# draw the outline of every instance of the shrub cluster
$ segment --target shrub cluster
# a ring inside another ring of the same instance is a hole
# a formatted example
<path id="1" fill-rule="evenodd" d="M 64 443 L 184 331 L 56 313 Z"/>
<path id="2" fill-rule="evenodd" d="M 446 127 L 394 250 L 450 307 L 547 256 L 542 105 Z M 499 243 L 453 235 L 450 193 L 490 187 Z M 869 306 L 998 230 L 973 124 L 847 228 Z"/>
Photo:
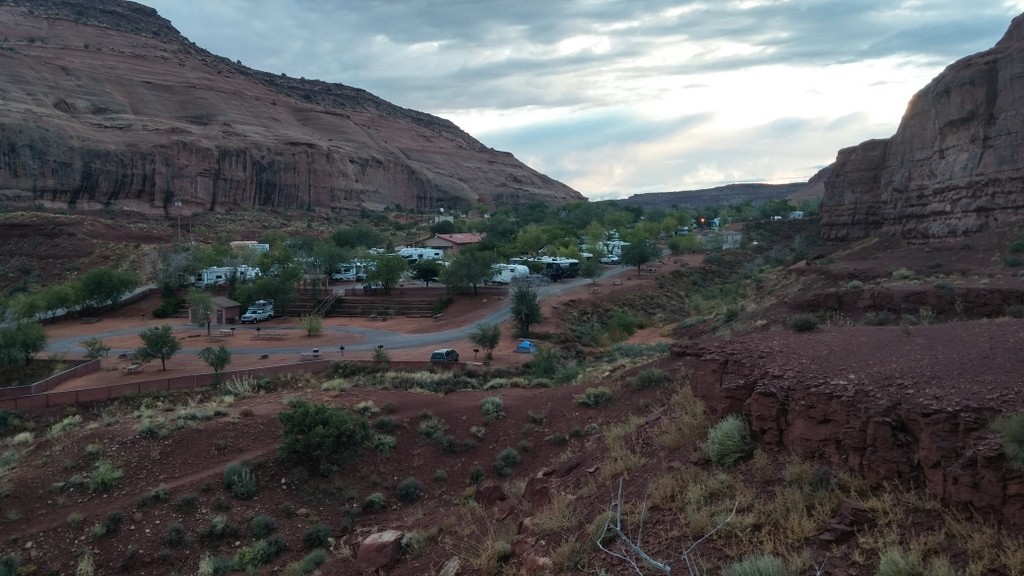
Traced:
<path id="1" fill-rule="evenodd" d="M 583 394 L 576 396 L 576 402 L 581 405 L 592 408 L 597 407 L 610 401 L 612 397 L 612 391 L 607 387 L 602 386 L 598 387 L 587 388 Z"/>
<path id="2" fill-rule="evenodd" d="M 817 329 L 818 325 L 818 319 L 813 314 L 805 313 L 790 316 L 787 320 L 788 327 L 796 332 L 808 332 Z"/>
<path id="3" fill-rule="evenodd" d="M 420 500 L 423 496 L 424 491 L 422 483 L 414 477 L 408 477 L 397 486 L 397 493 L 399 501 L 408 504 L 414 503 Z"/>
<path id="4" fill-rule="evenodd" d="M 511 471 L 515 467 L 520 463 L 521 459 L 519 454 L 515 449 L 508 447 L 498 455 L 494 464 L 495 472 L 500 476 L 507 476 Z"/>
<path id="5" fill-rule="evenodd" d="M 485 421 L 491 421 L 500 419 L 504 417 L 503 403 L 500 397 L 495 396 L 491 396 L 483 399 L 480 404 L 481 410 Z"/>
<path id="6" fill-rule="evenodd" d="M 258 487 L 255 475 L 247 464 L 240 462 L 232 462 L 225 468 L 223 481 L 224 485 L 235 499 L 248 500 L 254 498 L 257 492 Z"/>
<path id="7" fill-rule="evenodd" d="M 655 387 L 672 379 L 668 373 L 660 369 L 650 368 L 638 373 L 634 379 L 632 387 L 636 390 L 640 390 Z"/>
<path id="8" fill-rule="evenodd" d="M 727 467 L 734 465 L 744 460 L 753 453 L 755 446 L 746 422 L 739 415 L 729 415 L 713 426 L 708 432 L 707 440 L 704 445 L 704 450 L 710 461 L 716 465 Z"/>
<path id="9" fill-rule="evenodd" d="M 326 474 L 333 472 L 349 460 L 360 456 L 371 438 L 372 433 L 366 418 L 345 409 L 297 400 L 291 403 L 289 410 L 280 412 L 277 418 L 285 425 L 279 454 L 286 460 L 305 465 Z"/>

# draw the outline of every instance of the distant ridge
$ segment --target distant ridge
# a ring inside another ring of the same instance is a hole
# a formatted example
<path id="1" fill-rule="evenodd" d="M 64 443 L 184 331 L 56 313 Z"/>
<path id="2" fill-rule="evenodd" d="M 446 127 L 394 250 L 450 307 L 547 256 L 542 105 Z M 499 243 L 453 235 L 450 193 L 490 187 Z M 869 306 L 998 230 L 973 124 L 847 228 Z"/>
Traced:
<path id="1" fill-rule="evenodd" d="M 809 185 L 805 181 L 785 184 L 740 183 L 700 190 L 636 194 L 624 199 L 616 200 L 617 204 L 647 208 L 669 208 L 673 206 L 687 206 L 700 209 L 713 206 L 735 204 L 748 201 L 758 205 L 768 201 L 788 198 L 800 192 Z"/>

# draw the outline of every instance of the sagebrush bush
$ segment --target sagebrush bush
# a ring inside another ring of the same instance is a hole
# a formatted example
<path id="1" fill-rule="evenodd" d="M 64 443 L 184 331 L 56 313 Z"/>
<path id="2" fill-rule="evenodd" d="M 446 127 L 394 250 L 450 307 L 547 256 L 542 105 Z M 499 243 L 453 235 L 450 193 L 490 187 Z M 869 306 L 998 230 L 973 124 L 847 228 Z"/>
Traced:
<path id="1" fill-rule="evenodd" d="M 704 450 L 710 461 L 716 465 L 727 467 L 732 466 L 748 458 L 753 452 L 755 447 L 747 424 L 739 415 L 729 415 L 713 426 L 708 432 L 707 439 L 704 445 Z"/>
<path id="2" fill-rule="evenodd" d="M 501 452 L 497 457 L 494 466 L 495 472 L 500 476 L 505 476 L 509 474 L 513 468 L 517 466 L 521 460 L 519 453 L 515 449 L 508 447 Z"/>
<path id="3" fill-rule="evenodd" d="M 808 332 L 817 329 L 818 325 L 818 319 L 813 314 L 805 313 L 790 316 L 787 320 L 788 327 L 796 332 Z"/>
<path id="4" fill-rule="evenodd" d="M 429 440 L 438 440 L 443 437 L 447 427 L 446 423 L 442 420 L 434 416 L 430 415 L 422 420 L 419 427 L 419 433 L 422 438 Z"/>
<path id="5" fill-rule="evenodd" d="M 908 552 L 895 548 L 889 548 L 882 553 L 879 562 L 877 576 L 954 576 L 954 572 L 947 561 L 943 559 L 932 560 L 926 566 L 919 553 Z"/>
<path id="6" fill-rule="evenodd" d="M 100 492 L 108 490 L 119 484 L 123 476 L 122 470 L 106 460 L 98 460 L 94 466 L 89 479 L 89 489 L 94 492 Z"/>
<path id="7" fill-rule="evenodd" d="M 354 407 L 354 411 L 360 414 L 365 417 L 370 417 L 374 415 L 380 411 L 372 400 L 366 400 L 359 403 Z"/>
<path id="8" fill-rule="evenodd" d="M 650 368 L 638 373 L 634 379 L 632 387 L 636 390 L 640 390 L 658 386 L 670 380 L 670 375 L 666 372 L 660 369 Z"/>
<path id="9" fill-rule="evenodd" d="M 1006 314 L 1014 318 L 1024 318 L 1024 305 L 1012 305 L 1006 308 Z"/>
<path id="10" fill-rule="evenodd" d="M 255 475 L 247 464 L 240 462 L 232 462 L 225 467 L 223 478 L 224 487 L 228 489 L 232 496 L 238 499 L 247 500 L 252 498 L 256 495 L 258 488 Z"/>
<path id="11" fill-rule="evenodd" d="M 1024 413 L 1003 414 L 993 422 L 992 427 L 1003 436 L 1003 449 L 1008 467 L 1015 470 L 1024 470 Z"/>
<path id="12" fill-rule="evenodd" d="M 397 493 L 399 501 L 408 504 L 414 503 L 420 500 L 423 496 L 423 485 L 419 480 L 414 477 L 408 477 L 397 486 Z"/>
<path id="13" fill-rule="evenodd" d="M 171 523 L 167 529 L 164 538 L 164 543 L 172 547 L 180 547 L 187 544 L 187 534 L 184 527 L 179 523 Z"/>
<path id="14" fill-rule="evenodd" d="M 366 418 L 345 409 L 297 400 L 289 404 L 289 410 L 280 412 L 277 418 L 285 425 L 279 451 L 283 459 L 312 468 L 328 475 L 350 460 L 361 455 L 370 439 L 372 434 Z"/>
<path id="15" fill-rule="evenodd" d="M 397 446 L 397 440 L 395 436 L 384 434 L 374 434 L 370 442 L 370 444 L 375 451 L 382 455 L 389 455 L 393 453 Z"/>
<path id="16" fill-rule="evenodd" d="M 612 397 L 612 391 L 607 387 L 602 386 L 598 387 L 587 388 L 583 394 L 576 396 L 576 402 L 581 405 L 588 407 L 597 407 L 610 401 Z"/>
<path id="17" fill-rule="evenodd" d="M 379 492 L 375 492 L 367 497 L 362 504 L 362 510 L 368 512 L 378 512 L 382 510 L 386 507 L 386 501 L 384 495 Z"/>
<path id="18" fill-rule="evenodd" d="M 250 522 L 250 531 L 255 538 L 264 538 L 276 531 L 277 527 L 275 519 L 271 516 L 263 514 L 263 515 L 254 516 Z"/>
<path id="19" fill-rule="evenodd" d="M 503 403 L 500 397 L 493 396 L 483 398 L 480 404 L 481 410 L 485 421 L 497 420 L 504 417 Z"/>
<path id="20" fill-rule="evenodd" d="M 317 524 L 308 529 L 303 536 L 303 543 L 306 548 L 321 548 L 328 545 L 332 534 L 331 529 L 327 526 L 321 524 Z"/>
<path id="21" fill-rule="evenodd" d="M 769 554 L 751 554 L 739 561 L 731 564 L 727 567 L 725 572 L 726 576 L 788 576 L 789 572 L 782 561 L 774 556 Z"/>
<path id="22" fill-rule="evenodd" d="M 399 421 L 395 418 L 391 416 L 382 416 L 375 419 L 372 425 L 375 430 L 384 433 L 389 433 L 396 429 L 399 425 Z"/>
<path id="23" fill-rule="evenodd" d="M 878 312 L 873 311 L 866 313 L 863 318 L 863 324 L 870 326 L 879 326 L 890 325 L 896 322 L 896 317 L 893 313 L 883 310 Z"/>

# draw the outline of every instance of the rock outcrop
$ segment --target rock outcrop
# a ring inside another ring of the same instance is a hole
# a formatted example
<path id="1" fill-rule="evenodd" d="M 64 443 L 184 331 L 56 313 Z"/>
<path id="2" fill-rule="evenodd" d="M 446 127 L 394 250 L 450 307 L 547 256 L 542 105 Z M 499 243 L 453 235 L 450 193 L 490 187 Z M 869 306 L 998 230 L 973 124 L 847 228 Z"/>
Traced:
<path id="1" fill-rule="evenodd" d="M 111 207 L 149 212 L 191 211 L 260 208 L 338 209 L 400 205 L 409 209 L 464 208 L 539 200 L 552 204 L 584 199 L 578 192 L 518 162 L 511 154 L 491 150 L 447 120 L 396 106 L 354 87 L 260 72 L 211 54 L 191 43 L 151 8 L 120 0 L 0 0 L 0 23 L 4 31 L 0 47 L 0 199 L 8 203 L 82 208 Z"/>
<path id="2" fill-rule="evenodd" d="M 1024 221 L 1024 149 L 1019 145 L 1024 129 L 1024 94 L 1019 87 L 1024 80 L 1024 16 L 1017 16 L 995 48 L 958 60 L 913 97 L 895 135 L 886 140 L 874 140 L 839 151 L 833 172 L 826 181 L 822 207 L 822 236 L 829 240 L 852 240 L 875 233 L 899 236 L 914 242 L 970 235 L 1001 223 Z"/>

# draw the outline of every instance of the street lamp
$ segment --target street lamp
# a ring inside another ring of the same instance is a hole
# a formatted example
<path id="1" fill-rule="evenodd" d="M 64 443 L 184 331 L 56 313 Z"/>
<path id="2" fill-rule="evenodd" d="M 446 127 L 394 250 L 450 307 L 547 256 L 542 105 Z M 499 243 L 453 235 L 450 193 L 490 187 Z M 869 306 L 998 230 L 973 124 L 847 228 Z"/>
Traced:
<path id="1" fill-rule="evenodd" d="M 174 200 L 174 206 L 179 210 L 176 210 L 177 214 L 177 231 L 179 243 L 181 241 L 180 218 L 180 208 L 182 207 L 182 203 L 177 199 Z"/>

